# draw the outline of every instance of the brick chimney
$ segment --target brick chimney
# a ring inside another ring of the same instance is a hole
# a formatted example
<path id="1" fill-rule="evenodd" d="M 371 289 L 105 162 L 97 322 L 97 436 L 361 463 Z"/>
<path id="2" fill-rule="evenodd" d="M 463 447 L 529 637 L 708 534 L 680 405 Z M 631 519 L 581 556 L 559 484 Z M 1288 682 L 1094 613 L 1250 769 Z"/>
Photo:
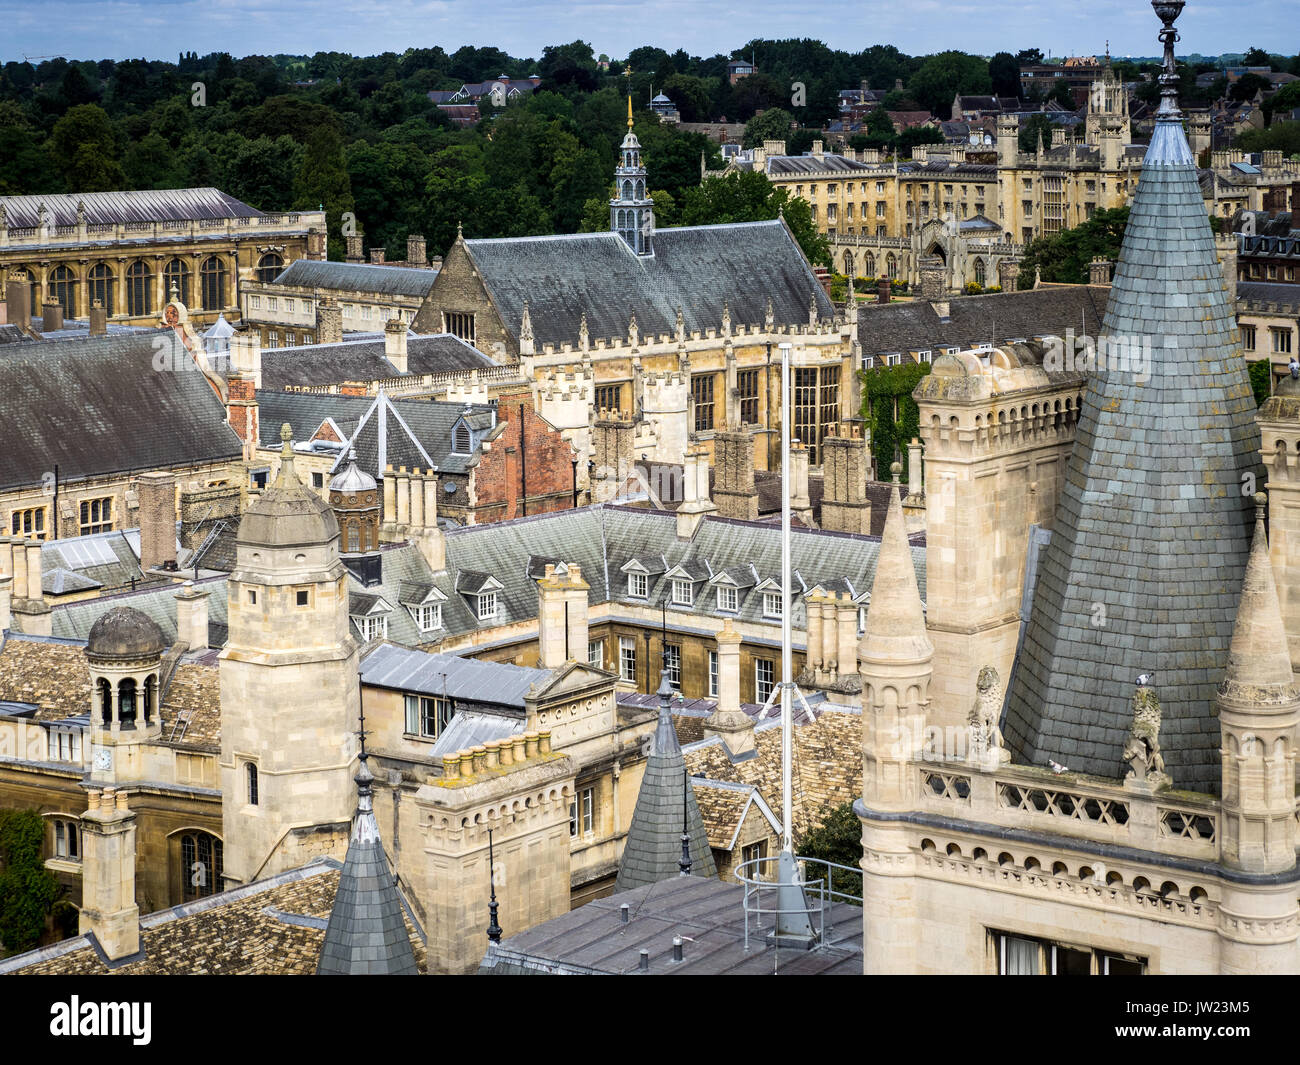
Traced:
<path id="1" fill-rule="evenodd" d="M 108 316 L 107 311 L 99 300 L 94 300 L 89 311 L 89 336 L 102 336 L 107 334 L 107 328 Z"/>
<path id="2" fill-rule="evenodd" d="M 346 246 L 346 261 L 352 263 L 359 263 L 364 261 L 362 239 L 362 235 L 358 233 L 346 236 L 345 238 Z"/>
<path id="3" fill-rule="evenodd" d="M 31 328 L 31 282 L 24 276 L 9 276 L 6 285 L 7 318 L 9 324 L 15 325 L 25 331 Z"/>
<path id="4" fill-rule="evenodd" d="M 42 332 L 58 331 L 64 329 L 64 310 L 61 303 L 52 300 L 42 303 Z"/>
<path id="5" fill-rule="evenodd" d="M 997 269 L 999 278 L 999 284 L 1003 292 L 1013 292 L 1017 290 L 1020 270 L 1020 261 L 1012 256 L 999 261 Z"/>
<path id="6" fill-rule="evenodd" d="M 243 453 L 245 461 L 252 461 L 259 443 L 259 405 L 256 398 L 256 383 L 252 375 L 245 372 L 235 372 L 228 379 L 227 421 L 243 443 Z"/>
<path id="7" fill-rule="evenodd" d="M 385 248 L 381 247 L 372 247 L 369 252 L 369 260 L 371 264 L 385 264 Z"/>
<path id="8" fill-rule="evenodd" d="M 750 434 L 742 432 L 723 432 L 715 435 L 715 458 L 717 466 L 714 494 L 719 516 L 723 517 L 753 520 L 758 519 L 758 500 L 755 488 L 753 455 L 754 441 Z"/>
<path id="9" fill-rule="evenodd" d="M 139 508 L 141 567 L 146 573 L 155 568 L 174 569 L 176 564 L 176 495 L 174 474 L 166 471 L 155 471 L 140 475 L 137 481 Z"/>
<path id="10" fill-rule="evenodd" d="M 1112 263 L 1108 260 L 1099 257 L 1091 260 L 1089 266 L 1089 283 L 1093 285 L 1109 285 L 1111 281 L 1111 275 Z"/>
<path id="11" fill-rule="evenodd" d="M 425 267 L 427 263 L 426 242 L 424 235 L 410 234 L 407 239 L 407 262 L 409 266 L 418 267 Z"/>
<path id="12" fill-rule="evenodd" d="M 891 283 L 889 277 L 881 277 L 877 279 L 877 302 L 883 304 L 888 304 L 891 300 Z"/>
<path id="13" fill-rule="evenodd" d="M 137 954 L 140 948 L 139 910 L 135 901 L 136 815 L 127 808 L 127 793 L 108 787 L 102 791 L 91 788 L 88 793 L 88 809 L 82 817 L 82 906 L 79 919 L 80 934 L 93 933 L 109 960 L 116 960 Z"/>
<path id="14" fill-rule="evenodd" d="M 824 490 L 821 512 L 821 526 L 824 530 L 865 534 L 869 534 L 871 509 L 866 493 L 866 485 L 870 472 L 867 440 L 856 424 L 849 423 L 847 435 L 832 435 L 824 438 L 821 453 L 824 475 Z"/>
<path id="15" fill-rule="evenodd" d="M 343 336 L 342 321 L 342 311 L 337 301 L 331 297 L 322 297 L 317 302 L 316 325 L 317 343 L 336 343 L 341 341 Z"/>
<path id="16" fill-rule="evenodd" d="M 400 374 L 406 374 L 408 370 L 408 356 L 407 351 L 408 337 L 406 324 L 399 318 L 395 317 L 389 319 L 385 326 L 385 356 Z"/>

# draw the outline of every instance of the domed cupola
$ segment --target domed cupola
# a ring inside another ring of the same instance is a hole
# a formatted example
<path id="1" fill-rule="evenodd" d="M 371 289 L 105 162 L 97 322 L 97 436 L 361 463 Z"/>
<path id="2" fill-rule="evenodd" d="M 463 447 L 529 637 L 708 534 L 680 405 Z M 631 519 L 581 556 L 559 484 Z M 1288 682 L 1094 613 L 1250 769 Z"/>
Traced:
<path id="1" fill-rule="evenodd" d="M 381 578 L 379 548 L 382 501 L 376 479 L 358 467 L 356 450 L 349 451 L 347 465 L 330 481 L 329 500 L 341 532 L 341 557 L 343 562 L 364 585 L 378 584 Z"/>
<path id="2" fill-rule="evenodd" d="M 159 674 L 162 656 L 169 643 L 158 624 L 140 611 L 128 606 L 118 606 L 100 616 L 91 627 L 86 648 L 91 684 L 91 739 L 96 748 L 92 770 L 98 779 L 117 780 L 125 765 L 115 763 L 110 747 L 156 738 L 161 732 L 159 701 Z"/>

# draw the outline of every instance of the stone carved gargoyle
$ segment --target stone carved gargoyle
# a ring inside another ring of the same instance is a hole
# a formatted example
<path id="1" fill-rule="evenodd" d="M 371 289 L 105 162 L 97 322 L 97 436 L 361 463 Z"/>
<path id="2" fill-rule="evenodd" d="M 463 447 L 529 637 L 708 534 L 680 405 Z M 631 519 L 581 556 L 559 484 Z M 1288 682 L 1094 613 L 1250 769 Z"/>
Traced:
<path id="1" fill-rule="evenodd" d="M 1003 702 L 1003 687 L 997 670 L 991 666 L 984 666 L 978 675 L 976 699 L 968 717 L 969 741 L 968 760 L 993 768 L 1010 761 L 1010 752 L 1006 749 L 1002 733 L 998 724 Z"/>
<path id="2" fill-rule="evenodd" d="M 1159 737 L 1161 722 L 1161 707 L 1153 687 L 1140 682 L 1131 700 L 1132 724 L 1121 758 L 1131 766 L 1125 782 L 1153 790 L 1168 786 L 1170 782 L 1160 750 Z"/>

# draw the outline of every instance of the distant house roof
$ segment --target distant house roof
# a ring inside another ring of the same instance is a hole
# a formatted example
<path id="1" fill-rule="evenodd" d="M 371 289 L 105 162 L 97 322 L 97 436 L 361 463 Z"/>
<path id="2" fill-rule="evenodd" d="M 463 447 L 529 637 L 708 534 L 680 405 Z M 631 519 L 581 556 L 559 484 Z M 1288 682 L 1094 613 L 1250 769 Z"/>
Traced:
<path id="1" fill-rule="evenodd" d="M 5 345 L 0 360 L 0 421 L 6 428 L 5 444 L 0 453 L 0 489 L 43 483 L 57 460 L 62 481 L 77 481 L 96 476 L 239 459 L 242 453 L 239 437 L 225 421 L 225 408 L 209 381 L 167 329 L 127 335 Z M 177 372 L 160 372 L 153 367 L 160 350 L 153 342 L 164 338 L 166 354 L 179 360 Z"/>
<path id="2" fill-rule="evenodd" d="M 385 357 L 386 345 L 384 339 L 344 340 L 339 342 L 263 350 L 261 356 L 263 389 L 281 390 L 294 386 L 326 385 L 347 382 L 370 382 L 398 376 L 400 371 Z M 462 340 L 450 334 L 423 336 L 407 334 L 407 373 L 415 375 L 491 367 L 497 365 L 490 358 Z"/>
<path id="3" fill-rule="evenodd" d="M 400 295 L 422 298 L 427 295 L 437 275 L 437 270 L 383 265 L 300 259 L 291 263 L 272 283 L 278 285 L 345 291 L 356 291 L 386 295 Z"/>
<path id="4" fill-rule="evenodd" d="M 725 302 L 735 323 L 762 324 L 770 297 L 776 324 L 807 324 L 810 297 L 815 300 L 819 318 L 833 318 L 834 309 L 799 247 L 782 220 L 656 230 L 653 237 L 653 255 L 639 257 L 613 232 L 463 241 L 509 331 L 518 337 L 527 300 L 536 343 L 575 343 L 584 311 L 591 338 L 626 337 L 632 312 L 641 335 L 674 333 L 678 308 L 682 309 L 686 331 L 717 329 Z"/>
<path id="5" fill-rule="evenodd" d="M 78 204 L 84 204 L 87 225 L 101 224 L 261 217 L 262 212 L 214 187 L 185 189 L 28 195 L 0 197 L 0 206 L 4 209 L 9 227 L 15 228 L 39 226 L 39 208 L 44 205 L 50 225 L 58 226 L 77 225 Z"/>

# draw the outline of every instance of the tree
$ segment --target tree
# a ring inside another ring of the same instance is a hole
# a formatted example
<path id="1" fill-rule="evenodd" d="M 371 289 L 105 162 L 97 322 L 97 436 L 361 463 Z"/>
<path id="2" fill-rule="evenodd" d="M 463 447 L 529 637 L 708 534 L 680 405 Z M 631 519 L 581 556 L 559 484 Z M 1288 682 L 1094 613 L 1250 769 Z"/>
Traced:
<path id="1" fill-rule="evenodd" d="M 1094 258 L 1102 258 L 1115 263 L 1118 259 L 1129 214 L 1127 207 L 1097 211 L 1090 219 L 1072 229 L 1034 239 L 1027 245 L 1018 282 L 1021 288 L 1033 285 L 1036 267 L 1044 282 L 1078 284 L 1087 283 L 1090 263 Z"/>
<path id="2" fill-rule="evenodd" d="M 673 74 L 664 81 L 661 90 L 671 100 L 678 111 L 682 121 L 689 122 L 708 121 L 710 105 L 709 86 L 706 80 L 683 74 Z"/>
<path id="3" fill-rule="evenodd" d="M 1262 103 L 1262 109 L 1266 117 L 1267 121 L 1271 123 L 1273 116 L 1278 113 L 1287 114 L 1300 106 L 1300 81 L 1288 83 Z"/>
<path id="4" fill-rule="evenodd" d="M 137 189 L 175 188 L 180 183 L 176 168 L 176 158 L 166 140 L 157 133 L 150 133 L 142 139 L 131 145 L 125 156 L 122 167 L 127 186 Z"/>
<path id="5" fill-rule="evenodd" d="M 862 857 L 862 823 L 855 812 L 850 801 L 831 809 L 822 824 L 809 830 L 796 841 L 796 852 L 800 857 L 818 859 L 854 869 L 860 868 Z M 829 888 L 837 892 L 860 898 L 862 893 L 862 874 L 834 868 L 831 873 Z M 809 880 L 825 879 L 827 869 L 811 863 L 805 872 Z"/>
<path id="6" fill-rule="evenodd" d="M 1021 93 L 1020 72 L 1020 63 L 1011 53 L 1003 51 L 995 54 L 989 61 L 989 73 L 993 93 L 998 96 L 1019 97 Z"/>
<path id="7" fill-rule="evenodd" d="M 1270 150 L 1278 150 L 1288 157 L 1300 156 L 1300 122 L 1287 121 L 1275 123 L 1267 129 L 1261 130 L 1249 129 L 1240 134 L 1237 141 L 1237 146 L 1246 152 L 1260 152 Z"/>
<path id="8" fill-rule="evenodd" d="M 914 146 L 928 144 L 944 144 L 944 138 L 941 130 L 935 126 L 927 125 L 915 126 L 902 131 L 898 136 L 897 145 L 900 155 L 908 155 Z"/>
<path id="9" fill-rule="evenodd" d="M 563 91 L 593 92 L 597 87 L 597 68 L 592 47 L 585 42 L 578 40 L 565 45 L 545 47 L 539 65 L 540 75 L 548 86 Z"/>
<path id="10" fill-rule="evenodd" d="M 1045 99 L 1050 102 L 1054 101 L 1067 110 L 1074 110 L 1076 106 L 1071 87 L 1063 80 L 1058 80 Z"/>
<path id="11" fill-rule="evenodd" d="M 1265 78 L 1257 74 L 1248 72 L 1240 76 L 1229 88 L 1228 93 L 1229 99 L 1239 102 L 1253 100 L 1257 93 L 1271 91 L 1271 83 Z"/>
<path id="12" fill-rule="evenodd" d="M 327 228 L 330 238 L 329 252 L 335 259 L 341 259 L 345 252 L 345 243 L 341 235 L 342 213 L 353 210 L 355 205 L 341 137 L 331 125 L 318 125 L 310 133 L 294 180 L 293 201 L 296 207 L 303 210 L 325 208 Z"/>
<path id="13" fill-rule="evenodd" d="M 1040 113 L 1033 113 L 1021 126 L 1019 134 L 1019 150 L 1026 153 L 1036 153 L 1040 137 L 1045 148 L 1051 146 L 1053 124 L 1046 114 Z"/>
<path id="14" fill-rule="evenodd" d="M 121 177 L 116 140 L 109 115 L 97 104 L 84 104 L 72 108 L 55 124 L 46 143 L 46 147 L 56 168 L 63 175 L 71 192 L 102 191 L 113 188 L 113 176 Z"/>
<path id="15" fill-rule="evenodd" d="M 1271 62 L 1269 54 L 1263 49 L 1256 47 L 1251 47 L 1245 54 L 1241 65 L 1249 67 L 1271 67 Z"/>
<path id="16" fill-rule="evenodd" d="M 790 113 L 780 108 L 772 108 L 752 118 L 746 124 L 741 147 L 748 148 L 761 147 L 765 140 L 779 140 L 784 142 L 788 139 L 794 119 Z"/>
<path id="17" fill-rule="evenodd" d="M 45 930 L 47 918 L 59 893 L 57 881 L 44 865 L 42 851 L 45 829 L 44 820 L 33 810 L 0 810 L 0 954 L 22 953 L 36 946 Z"/>
<path id="18" fill-rule="evenodd" d="M 883 107 L 870 112 L 861 132 L 850 138 L 849 145 L 857 150 L 865 148 L 884 150 L 892 149 L 897 143 L 897 136 L 894 124 Z"/>
<path id="19" fill-rule="evenodd" d="M 1044 61 L 1044 55 L 1041 49 L 1034 48 L 1020 50 L 1016 56 L 1017 62 L 1021 65 L 1041 65 Z"/>
<path id="20" fill-rule="evenodd" d="M 818 232 L 812 218 L 810 207 L 805 200 L 791 198 L 787 190 L 775 188 L 764 173 L 756 171 L 737 171 L 709 179 L 699 186 L 687 190 L 681 213 L 681 224 L 688 226 L 772 220 L 784 213 L 785 222 L 809 261 L 815 264 L 830 265 L 830 248 L 825 236 Z"/>
<path id="21" fill-rule="evenodd" d="M 926 110 L 941 118 L 949 118 L 954 97 L 958 94 L 988 94 L 992 88 L 988 64 L 978 57 L 958 51 L 947 51 L 931 56 L 907 83 L 908 91 Z"/>

